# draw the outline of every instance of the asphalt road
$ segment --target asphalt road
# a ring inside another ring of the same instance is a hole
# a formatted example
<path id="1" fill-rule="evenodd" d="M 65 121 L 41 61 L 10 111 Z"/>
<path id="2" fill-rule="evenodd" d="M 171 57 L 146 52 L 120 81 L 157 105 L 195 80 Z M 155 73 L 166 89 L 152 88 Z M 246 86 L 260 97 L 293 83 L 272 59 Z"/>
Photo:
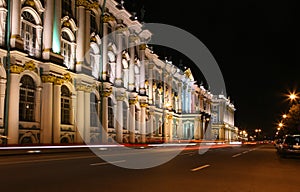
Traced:
<path id="1" fill-rule="evenodd" d="M 199 154 L 198 148 L 191 146 L 186 148 L 170 147 L 149 148 L 132 150 L 122 149 L 97 149 L 100 152 L 82 151 L 55 153 L 0 156 L 0 191 L 19 192 L 49 192 L 78 192 L 99 192 L 185 192 L 268 192 L 272 191 L 281 192 L 300 192 L 300 158 L 290 158 L 282 159 L 277 155 L 273 144 L 266 145 L 232 145 L 228 146 L 222 145 L 218 147 L 211 146 Z"/>

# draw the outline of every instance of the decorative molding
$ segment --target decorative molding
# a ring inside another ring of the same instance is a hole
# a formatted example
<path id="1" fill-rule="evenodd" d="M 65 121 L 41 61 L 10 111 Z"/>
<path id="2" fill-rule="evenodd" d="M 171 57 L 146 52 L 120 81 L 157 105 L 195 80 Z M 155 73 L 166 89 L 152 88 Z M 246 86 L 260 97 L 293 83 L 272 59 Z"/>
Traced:
<path id="1" fill-rule="evenodd" d="M 14 64 L 10 66 L 10 69 L 11 73 L 19 74 L 23 72 L 25 70 L 24 67 L 16 64 Z"/>
<path id="2" fill-rule="evenodd" d="M 103 16 L 103 21 L 104 23 L 108 23 L 109 21 L 113 21 L 116 19 L 112 16 L 106 15 Z"/>
<path id="3" fill-rule="evenodd" d="M 64 77 L 62 78 L 66 81 L 68 81 L 72 83 L 72 78 L 70 74 L 71 73 L 67 73 L 63 75 Z"/>
<path id="4" fill-rule="evenodd" d="M 144 102 L 140 103 L 140 106 L 143 107 L 147 107 L 148 105 L 148 103 L 145 103 Z"/>
<path id="5" fill-rule="evenodd" d="M 24 4 L 25 5 L 35 8 L 35 4 L 34 0 L 26 0 Z"/>
<path id="6" fill-rule="evenodd" d="M 56 77 L 54 81 L 54 85 L 62 85 L 64 83 L 64 79 L 59 77 Z"/>
<path id="7" fill-rule="evenodd" d="M 27 70 L 34 71 L 36 68 L 34 63 L 32 59 L 31 61 L 26 62 L 24 68 Z"/>
<path id="8" fill-rule="evenodd" d="M 129 103 L 130 105 L 134 105 L 138 102 L 138 98 L 136 96 L 135 98 L 131 98 L 129 99 Z"/>
<path id="9" fill-rule="evenodd" d="M 42 82 L 45 83 L 54 83 L 56 78 L 55 76 L 51 75 L 42 75 Z"/>
<path id="10" fill-rule="evenodd" d="M 147 46 L 145 45 L 147 44 L 140 44 L 139 47 L 140 50 L 145 50 Z"/>

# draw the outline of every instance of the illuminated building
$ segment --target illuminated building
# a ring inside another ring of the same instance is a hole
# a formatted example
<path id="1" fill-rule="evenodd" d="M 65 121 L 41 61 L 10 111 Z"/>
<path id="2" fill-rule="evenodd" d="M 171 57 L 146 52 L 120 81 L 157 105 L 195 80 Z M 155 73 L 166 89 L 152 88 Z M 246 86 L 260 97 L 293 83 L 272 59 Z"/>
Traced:
<path id="1" fill-rule="evenodd" d="M 159 141 L 172 142 L 177 140 L 194 139 L 199 140 L 203 138 L 204 132 L 210 125 L 210 107 L 212 94 L 203 87 L 196 84 L 189 68 L 183 72 L 170 62 L 160 60 L 156 54 L 147 46 L 146 41 L 153 34 L 149 31 L 142 29 L 142 24 L 136 20 L 126 10 L 118 8 L 118 2 L 108 0 L 105 5 L 105 12 L 102 11 L 103 2 L 83 0 L 55 0 L 51 1 L 37 0 L 11 0 L 10 79 L 7 130 L 8 144 L 53 144 L 110 143 L 115 140 L 120 143 L 141 143 Z M 7 53 L 5 37 L 6 31 L 5 25 L 8 12 L 6 2 L 0 0 L 0 56 L 1 60 L 0 69 L 0 134 L 4 135 L 5 95 L 7 78 L 4 64 Z M 136 26 L 130 30 L 128 26 Z M 113 32 L 114 36 L 106 36 Z"/>

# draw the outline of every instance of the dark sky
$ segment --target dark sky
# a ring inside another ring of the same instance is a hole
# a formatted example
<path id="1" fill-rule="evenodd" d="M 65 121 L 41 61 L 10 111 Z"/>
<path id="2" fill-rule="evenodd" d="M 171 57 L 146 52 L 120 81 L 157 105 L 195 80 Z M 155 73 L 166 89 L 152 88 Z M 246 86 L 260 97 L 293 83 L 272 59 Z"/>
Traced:
<path id="1" fill-rule="evenodd" d="M 292 1 L 286 0 L 243 0 L 239 1 L 227 0 L 184 1 L 160 0 L 125 0 L 125 5 L 126 9 L 136 11 L 139 17 L 141 7 L 144 6 L 145 14 L 143 21 L 147 23 L 162 23 L 172 25 L 187 31 L 197 37 L 209 50 L 216 60 L 222 72 L 225 81 L 227 94 L 234 103 L 236 107 L 235 118 L 235 124 L 241 129 L 245 129 L 250 132 L 257 128 L 261 128 L 263 132 L 269 135 L 273 135 L 276 131 L 276 123 L 280 120 L 281 116 L 288 108 L 288 103 L 285 99 L 285 94 L 293 90 L 300 92 L 300 65 L 299 60 L 300 50 L 299 46 L 300 32 L 297 28 L 300 24 L 299 7 L 296 0 Z M 159 51 L 164 56 L 168 53 L 165 49 L 156 51 L 154 47 L 155 52 Z M 178 56 L 172 56 L 173 63 L 178 62 Z M 186 58 L 182 57 L 184 65 L 189 62 Z"/>

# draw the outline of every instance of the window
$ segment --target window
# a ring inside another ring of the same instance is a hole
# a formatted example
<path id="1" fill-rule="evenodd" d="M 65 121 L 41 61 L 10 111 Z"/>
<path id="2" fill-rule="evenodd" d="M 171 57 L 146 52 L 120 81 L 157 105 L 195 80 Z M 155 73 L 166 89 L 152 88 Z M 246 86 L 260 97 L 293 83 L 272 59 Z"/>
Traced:
<path id="1" fill-rule="evenodd" d="M 70 96 L 71 96 L 69 89 L 64 85 L 61 88 L 61 124 L 70 124 L 71 105 L 71 100 Z"/>
<path id="2" fill-rule="evenodd" d="M 73 16 L 72 11 L 72 0 L 63 0 L 62 3 L 62 17 L 67 16 L 73 17 L 71 16 Z"/>
<path id="3" fill-rule="evenodd" d="M 22 13 L 22 17 L 21 34 L 21 38 L 23 39 L 24 43 L 24 50 L 27 51 L 28 51 L 29 55 L 34 56 L 35 56 L 36 48 L 37 35 L 36 30 L 36 23 L 34 18 L 31 13 L 25 11 Z"/>
<path id="4" fill-rule="evenodd" d="M 127 130 L 127 120 L 128 122 L 127 117 L 128 108 L 126 103 L 124 101 L 123 103 L 123 129 Z"/>
<path id="5" fill-rule="evenodd" d="M 108 98 L 108 127 L 110 128 L 114 128 L 114 115 L 113 106 L 113 102 L 111 98 Z"/>
<path id="6" fill-rule="evenodd" d="M 98 103 L 96 95 L 93 93 L 91 94 L 90 95 L 90 114 L 91 112 L 90 117 L 90 126 L 93 127 L 98 127 L 99 118 L 98 113 Z"/>
<path id="7" fill-rule="evenodd" d="M 28 75 L 24 75 L 21 79 L 20 95 L 19 112 L 19 117 L 20 121 L 24 121 L 33 122 L 35 117 L 34 115 L 35 109 L 35 92 L 36 86 L 33 79 L 29 76 Z"/>
<path id="8" fill-rule="evenodd" d="M 62 56 L 64 56 L 64 65 L 66 65 L 69 69 L 71 65 L 73 60 L 72 56 L 71 41 L 70 37 L 69 36 L 66 32 L 62 32 L 62 38 L 61 49 L 62 53 L 61 51 Z"/>
<path id="9" fill-rule="evenodd" d="M 92 11 L 91 10 L 90 21 L 90 32 L 93 33 L 93 32 L 97 33 L 98 31 L 98 29 L 96 21 L 96 14 Z"/>

